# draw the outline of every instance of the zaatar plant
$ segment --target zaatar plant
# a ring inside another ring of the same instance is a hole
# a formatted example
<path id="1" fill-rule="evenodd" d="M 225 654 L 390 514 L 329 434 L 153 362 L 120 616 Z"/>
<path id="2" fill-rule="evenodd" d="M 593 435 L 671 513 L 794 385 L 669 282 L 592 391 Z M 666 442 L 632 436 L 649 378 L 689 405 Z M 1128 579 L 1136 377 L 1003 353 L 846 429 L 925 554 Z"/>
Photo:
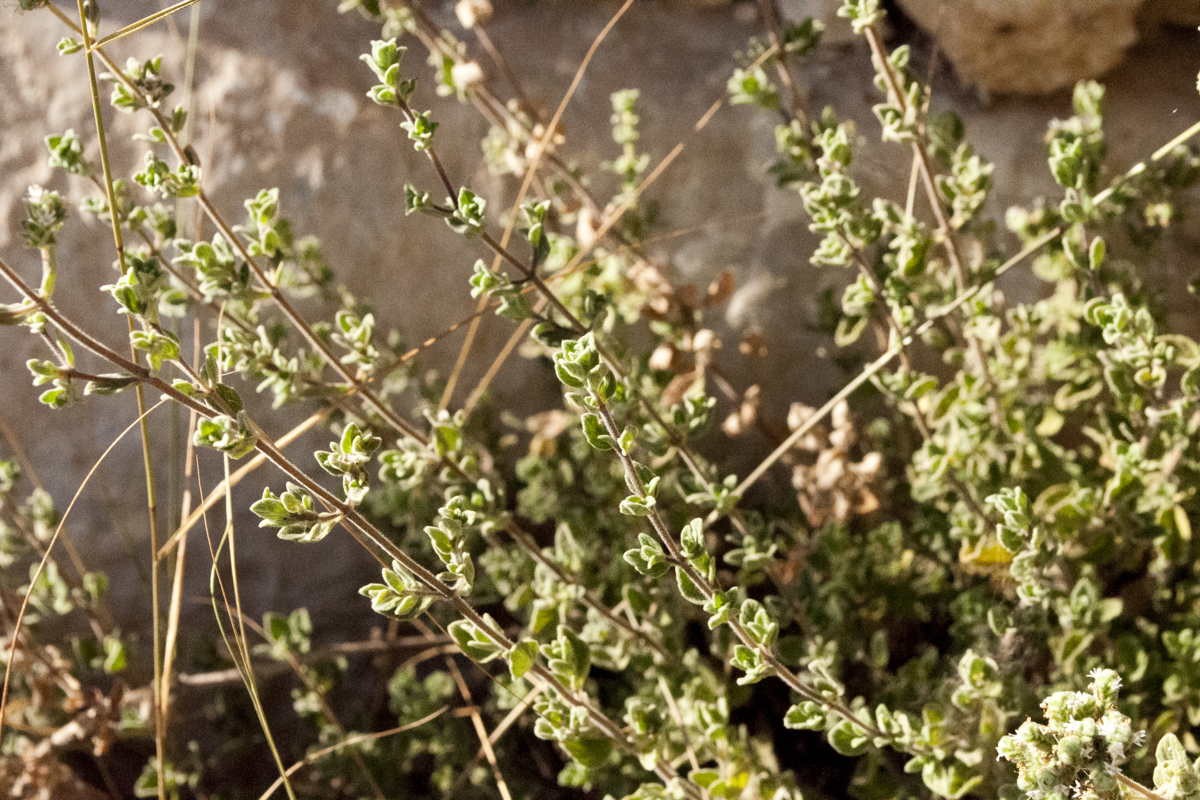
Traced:
<path id="1" fill-rule="evenodd" d="M 451 31 L 410 3 L 341 2 L 381 30 L 363 54 L 363 92 L 431 165 L 389 201 L 477 247 L 479 260 L 461 266 L 463 291 L 512 324 L 512 340 L 561 391 L 562 401 L 505 430 L 488 422 L 484 386 L 457 403 L 456 378 L 418 370 L 387 318 L 337 283 L 336 267 L 283 216 L 288 199 L 269 187 L 246 199 L 240 220 L 215 204 L 161 58 L 116 63 L 104 46 L 191 4 L 187 1 L 108 34 L 96 5 L 21 4 L 63 22 L 59 51 L 90 78 L 95 135 L 60 130 L 46 137 L 49 164 L 97 193 L 78 208 L 111 228 L 117 270 L 103 290 L 128 324 L 128 343 L 109 344 L 58 308 L 60 254 L 56 237 L 74 212 L 59 191 L 33 186 L 24 199 L 26 251 L 0 261 L 13 295 L 0 320 L 45 344 L 28 369 L 47 407 L 123 402 L 91 395 L 134 393 L 149 497 L 150 642 L 116 631 L 105 608 L 105 578 L 85 567 L 44 490 L 20 483 L 18 442 L 0 470 L 6 661 L 0 768 L 18 796 L 220 797 L 243 791 L 174 704 L 188 686 L 210 689 L 209 716 L 260 747 L 264 794 L 331 797 L 584 795 L 634 798 L 963 797 L 1197 797 L 1200 697 L 1192 519 L 1197 510 L 1200 344 L 1165 327 L 1160 301 L 1142 277 L 1200 173 L 1192 126 L 1130 169 L 1106 162 L 1102 86 L 1080 83 L 1069 116 L 1049 125 L 1047 167 L 1061 192 L 1007 211 L 1002 232 L 984 210 L 996 175 L 953 115 L 934 112 L 905 46 L 888 49 L 878 0 L 848 0 L 841 9 L 874 65 L 880 145 L 911 161 L 915 204 L 868 196 L 854 173 L 863 136 L 834 109 L 808 109 L 796 85 L 822 30 L 813 20 L 789 24 L 764 0 L 762 33 L 731 65 L 727 113 L 773 115 L 778 158 L 766 178 L 797 194 L 819 243 L 810 261 L 848 272 L 828 332 L 857 371 L 818 409 L 795 404 L 784 425 L 762 416 L 764 387 L 732 386 L 710 312 L 730 296 L 731 274 L 702 289 L 674 283 L 669 263 L 645 255 L 656 214 L 641 194 L 670 164 L 640 150 L 640 115 L 649 111 L 633 86 L 612 96 L 613 156 L 591 175 L 575 162 L 557 123 L 520 90 L 501 98 L 474 51 L 509 70 L 488 36 L 489 1 L 460 0 Z M 239 599 L 237 555 L 247 516 L 297 549 L 347 534 L 379 563 L 379 578 L 345 599 L 381 622 L 378 639 L 321 645 L 304 608 L 252 618 Z M 189 448 L 222 468 L 224 483 L 158 529 L 153 464 L 169 450 L 140 421 L 159 395 L 191 416 Z M 181 671 L 177 625 L 188 535 L 215 505 L 226 527 L 210 540 L 209 596 L 226 660 Z M 437 108 L 468 103 L 490 122 L 483 149 L 492 170 L 523 179 L 509 213 L 447 170 Z M 141 121 L 139 171 L 115 176 L 103 119 L 115 111 Z M 285 454 L 279 410 L 296 406 L 331 435 L 310 461 Z M 776 449 L 746 476 L 730 474 L 724 441 L 763 435 Z M 1048 286 L 1041 300 L 1008 298 L 997 278 L 1027 267 Z M 753 491 L 776 465 L 787 466 L 794 494 Z M 273 706 L 262 682 L 288 674 L 292 711 Z M 787 358 L 749 331 L 737 349 L 754 357 Z M 121 745 L 141 776 L 126 780 L 113 769 Z M 87 751 L 95 787 L 69 757 Z M 257 487 L 242 514 L 236 482 Z M 376 706 L 341 703 L 347 686 Z"/>

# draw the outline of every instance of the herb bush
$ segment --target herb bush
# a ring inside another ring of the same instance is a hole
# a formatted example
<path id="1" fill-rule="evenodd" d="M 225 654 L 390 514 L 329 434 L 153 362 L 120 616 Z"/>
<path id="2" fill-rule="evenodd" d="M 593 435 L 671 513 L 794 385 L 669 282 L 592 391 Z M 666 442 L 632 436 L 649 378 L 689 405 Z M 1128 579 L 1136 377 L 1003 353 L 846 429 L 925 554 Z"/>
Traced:
<path id="1" fill-rule="evenodd" d="M 96 193 L 77 210 L 110 227 L 116 255 L 106 302 L 128 321 L 128 342 L 104 342 L 56 306 L 56 295 L 95 288 L 58 284 L 57 236 L 73 212 L 59 192 L 32 186 L 24 200 L 26 251 L 4 254 L 6 336 L 36 335 L 46 352 L 27 366 L 46 406 L 86 403 L 110 415 L 137 407 L 127 432 L 142 440 L 152 592 L 149 643 L 118 630 L 107 607 L 105 576 L 91 571 L 63 533 L 66 515 L 16 459 L 0 462 L 0 560 L 6 669 L 0 725 L 0 782 L 8 797 L 467 797 L 788 798 L 811 797 L 1200 798 L 1200 587 L 1193 529 L 1200 472 L 1200 344 L 1162 327 L 1161 299 L 1140 277 L 1200 173 L 1193 125 L 1133 166 L 1106 163 L 1102 86 L 1078 84 L 1070 117 L 1051 122 L 1046 138 L 1049 171 L 1061 192 L 1008 210 L 1001 225 L 981 213 L 996 176 L 951 113 L 933 113 L 905 46 L 888 49 L 879 0 L 847 0 L 841 8 L 875 66 L 877 135 L 913 167 L 906 203 L 870 196 L 856 183 L 854 158 L 867 132 L 801 102 L 795 78 L 820 39 L 819 23 L 788 24 L 763 1 L 763 34 L 731 63 L 727 102 L 778 119 L 772 181 L 799 196 L 820 243 L 811 261 L 847 272 L 827 325 L 852 373 L 820 409 L 793 404 L 783 431 L 757 415 L 763 389 L 731 386 L 716 366 L 717 339 L 704 317 L 730 295 L 729 275 L 702 291 L 679 285 L 641 249 L 655 222 L 641 192 L 670 166 L 640 151 L 637 89 L 612 95 L 613 156 L 603 177 L 579 171 L 553 119 L 498 96 L 470 52 L 487 40 L 488 0 L 460 0 L 454 30 L 441 27 L 408 2 L 342 1 L 382 28 L 363 56 L 363 88 L 432 165 L 389 202 L 479 246 L 462 284 L 482 310 L 512 320 L 512 344 L 561 386 L 562 403 L 507 428 L 477 389 L 464 399 L 381 324 L 388 315 L 342 288 L 316 242 L 287 223 L 287 198 L 267 187 L 244 203 L 244 216 L 214 206 L 161 58 L 116 63 L 105 47 L 192 4 L 189 0 L 114 31 L 89 1 L 68 9 L 22 0 L 24 9 L 62 20 L 58 51 L 89 78 L 97 127 L 47 136 L 49 163 Z M 251 486 L 258 525 L 301 548 L 348 535 L 379 562 L 379 579 L 345 601 L 380 619 L 378 639 L 320 646 L 304 608 L 255 620 L 242 610 L 237 574 L 238 512 L 228 485 Z M 483 144 L 491 168 L 522 180 L 511 209 L 471 191 L 442 165 L 434 96 L 475 106 L 493 125 Z M 178 520 L 155 506 L 156 442 L 144 419 L 165 402 L 189 414 L 189 462 L 220 466 L 225 482 L 184 499 Z M 207 710 L 182 709 L 179 608 L 187 591 L 210 595 L 226 669 L 189 675 Z M 759 434 L 778 446 L 756 469 L 734 476 L 716 456 Z M 1006 298 L 998 277 L 1025 268 L 1046 284 L 1039 300 Z M 132 145 L 106 137 L 102 120 L 113 113 L 135 114 L 146 130 Z M 107 154 L 118 145 L 145 151 L 137 174 L 114 175 Z M 314 425 L 333 440 L 310 458 L 283 448 Z M 224 766 L 239 747 L 260 755 L 262 770 L 238 778 Z M 212 560 L 208 586 L 183 587 L 186 557 Z M 790 358 L 749 334 L 738 346 L 745 357 Z M 292 405 L 312 415 L 290 432 L 273 416 Z M 286 673 L 292 710 L 265 683 Z M 790 477 L 793 493 L 763 485 L 770 472 Z"/>

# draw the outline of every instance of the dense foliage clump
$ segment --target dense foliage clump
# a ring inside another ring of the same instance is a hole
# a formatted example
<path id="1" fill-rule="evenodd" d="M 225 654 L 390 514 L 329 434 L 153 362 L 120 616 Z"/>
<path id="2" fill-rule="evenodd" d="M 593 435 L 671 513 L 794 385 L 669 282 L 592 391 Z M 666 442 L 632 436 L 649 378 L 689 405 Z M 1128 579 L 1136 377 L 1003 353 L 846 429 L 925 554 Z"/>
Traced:
<path id="1" fill-rule="evenodd" d="M 645 255 L 656 213 L 641 195 L 669 164 L 641 150 L 638 90 L 612 95 L 613 159 L 590 173 L 575 163 L 555 122 L 523 99 L 500 99 L 469 44 L 410 4 L 342 2 L 382 29 L 363 56 L 363 89 L 431 165 L 388 202 L 478 246 L 480 260 L 462 266 L 463 291 L 512 324 L 512 341 L 561 392 L 561 401 L 522 420 L 487 405 L 485 384 L 462 399 L 451 376 L 424 369 L 377 309 L 339 284 L 317 241 L 292 229 L 277 188 L 249 197 L 237 225 L 214 204 L 161 56 L 117 65 L 104 46 L 190 3 L 105 35 L 96 5 L 80 2 L 77 16 L 39 2 L 65 25 L 58 51 L 90 76 L 97 136 L 61 131 L 46 137 L 49 164 L 97 193 L 78 209 L 110 228 L 117 255 L 105 302 L 128 321 L 128 342 L 108 344 L 60 310 L 55 296 L 89 287 L 59 284 L 58 236 L 74 211 L 59 190 L 32 186 L 24 199 L 26 253 L 5 254 L 0 270 L 13 291 L 0 322 L 38 337 L 46 351 L 27 365 L 44 404 L 134 409 L 90 394 L 135 394 L 147 490 L 168 447 L 143 422 L 160 397 L 189 414 L 188 453 L 226 478 L 170 519 L 149 503 L 150 636 L 122 632 L 108 611 L 107 582 L 72 548 L 56 504 L 17 456 L 0 463 L 0 596 L 7 669 L 0 723 L 0 781 L 12 797 L 231 797 L 247 790 L 223 765 L 246 750 L 262 757 L 268 792 L 317 797 L 447 796 L 668 798 L 937 797 L 1197 799 L 1200 795 L 1200 582 L 1192 520 L 1200 509 L 1200 343 L 1167 327 L 1160 296 L 1143 279 L 1200 175 L 1194 125 L 1133 167 L 1107 163 L 1102 85 L 1079 83 L 1070 116 L 1050 123 L 1045 152 L 1058 193 L 1007 210 L 1002 230 L 985 210 L 996 175 L 952 113 L 934 113 L 906 46 L 887 48 L 879 0 L 847 0 L 841 9 L 874 64 L 880 145 L 912 165 L 906 204 L 866 191 L 856 173 L 865 133 L 830 109 L 808 109 L 796 84 L 822 33 L 812 19 L 790 26 L 764 1 L 764 35 L 735 57 L 726 100 L 777 120 L 771 181 L 799 197 L 818 246 L 802 258 L 845 273 L 822 321 L 848 369 L 845 386 L 817 409 L 794 402 L 783 425 L 760 412 L 773 386 L 734 387 L 720 363 L 735 357 L 794 360 L 752 331 L 724 349 L 710 317 L 734 288 L 727 273 L 704 289 L 675 283 L 668 262 Z M 254 486 L 253 520 L 299 549 L 347 534 L 379 563 L 379 578 L 344 600 L 381 622 L 377 639 L 327 644 L 304 609 L 250 618 L 238 592 L 237 543 L 253 533 L 228 486 Z M 443 164 L 435 95 L 477 107 L 492 124 L 482 145 L 491 170 L 523 179 L 510 208 L 459 183 Z M 181 665 L 179 604 L 201 591 L 211 599 L 223 664 Z M 102 87 L 113 110 L 144 118 L 141 169 L 127 178 L 111 171 Z M 333 439 L 308 458 L 285 453 L 280 408 L 312 413 L 286 440 L 321 425 Z M 184 587 L 187 540 L 208 529 L 209 584 Z M 460 0 L 456 24 L 490 49 L 488 0 Z M 760 435 L 774 451 L 747 475 L 733 475 L 723 455 Z M 1030 268 L 1046 289 L 1030 302 L 1007 296 L 998 278 Z M 292 711 L 272 703 L 264 681 L 288 673 Z M 205 688 L 201 711 L 179 709 L 178 694 Z M 217 744 L 187 714 L 216 720 Z"/>

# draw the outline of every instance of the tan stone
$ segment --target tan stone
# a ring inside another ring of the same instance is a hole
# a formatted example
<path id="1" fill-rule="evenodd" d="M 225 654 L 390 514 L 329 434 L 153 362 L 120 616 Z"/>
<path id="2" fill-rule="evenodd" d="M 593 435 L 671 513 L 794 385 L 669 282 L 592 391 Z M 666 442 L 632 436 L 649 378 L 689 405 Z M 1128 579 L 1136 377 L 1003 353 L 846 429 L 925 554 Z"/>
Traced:
<path id="1" fill-rule="evenodd" d="M 937 40 L 946 57 L 964 80 L 984 90 L 1002 93 L 1040 94 L 1068 87 L 1080 79 L 1096 77 L 1118 64 L 1126 51 L 1137 39 L 1137 16 L 1143 0 L 927 0 L 899 0 L 905 11 Z"/>

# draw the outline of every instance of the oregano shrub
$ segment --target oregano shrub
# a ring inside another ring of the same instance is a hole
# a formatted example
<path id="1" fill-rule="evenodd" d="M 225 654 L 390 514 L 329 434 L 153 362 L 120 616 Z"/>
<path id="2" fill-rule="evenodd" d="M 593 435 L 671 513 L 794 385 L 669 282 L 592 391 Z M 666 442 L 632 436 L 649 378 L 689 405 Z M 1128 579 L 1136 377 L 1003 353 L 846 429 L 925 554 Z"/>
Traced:
<path id="1" fill-rule="evenodd" d="M 787 20 L 763 1 L 763 33 L 731 58 L 724 113 L 773 118 L 777 158 L 762 178 L 799 197 L 818 247 L 795 256 L 845 275 L 821 322 L 848 373 L 844 387 L 815 408 L 793 401 L 784 421 L 769 418 L 771 386 L 736 386 L 721 365 L 733 358 L 796 360 L 753 330 L 723 348 L 713 318 L 737 279 L 726 273 L 704 289 L 678 284 L 664 260 L 645 255 L 657 216 L 643 195 L 675 158 L 643 152 L 639 128 L 650 108 L 634 85 L 611 96 L 612 158 L 590 172 L 575 162 L 555 115 L 502 92 L 474 51 L 491 51 L 489 0 L 459 0 L 446 26 L 412 3 L 344 0 L 337 9 L 364 17 L 362 92 L 430 165 L 384 202 L 472 243 L 479 259 L 462 265 L 462 291 L 505 320 L 515 349 L 562 398 L 523 419 L 488 403 L 485 383 L 466 393 L 388 325 L 394 315 L 338 283 L 338 265 L 286 218 L 290 198 L 267 186 L 236 210 L 217 207 L 162 57 L 116 61 L 107 48 L 193 4 L 186 0 L 118 30 L 88 1 L 71 8 L 22 0 L 21 8 L 62 21 L 58 52 L 89 80 L 95 129 L 46 132 L 46 156 L 60 188 L 30 187 L 23 199 L 22 248 L 3 254 L 5 337 L 33 336 L 45 350 L 27 366 L 41 402 L 53 409 L 80 404 L 129 419 L 147 489 L 148 636 L 120 629 L 109 606 L 107 581 L 70 542 L 67 499 L 50 497 L 11 435 L 0 468 L 0 591 L 6 668 L 0 722 L 0 784 L 11 797 L 444 797 L 785 798 L 1200 798 L 1200 587 L 1192 522 L 1200 508 L 1200 343 L 1165 324 L 1162 290 L 1146 282 L 1146 267 L 1174 234 L 1200 173 L 1196 122 L 1132 166 L 1106 158 L 1103 86 L 1084 81 L 1046 133 L 1046 167 L 1058 189 L 997 216 L 986 210 L 992 186 L 1003 181 L 952 112 L 935 112 L 907 45 L 889 47 L 879 0 L 846 0 L 841 9 L 874 68 L 874 127 L 807 106 L 797 87 L 823 32 L 815 20 Z M 237 550 L 271 532 L 295 550 L 295 582 L 329 536 L 348 536 L 378 563 L 378 577 L 343 602 L 378 625 L 373 639 L 339 642 L 301 608 L 276 613 L 242 607 Z M 484 197 L 446 167 L 440 114 L 450 102 L 475 107 L 490 124 L 482 147 L 490 170 L 520 181 L 515 197 Z M 163 403 L 187 413 L 187 476 L 199 463 L 224 478 L 164 507 L 156 467 L 178 450 L 144 422 Z M 113 281 L 96 288 L 61 279 L 60 232 L 85 217 L 101 222 L 115 245 Z M 909 190 L 876 197 L 859 183 L 857 160 L 869 137 L 912 168 Z M 98 290 L 127 325 L 128 341 L 107 340 L 59 308 L 60 297 Z M 206 597 L 218 633 L 205 663 L 200 633 L 178 625 L 182 603 Z M 745 474 L 733 474 L 729 454 L 764 436 L 772 454 Z M 1036 300 L 1010 296 L 1000 277 L 1024 269 L 1042 283 Z M 105 118 L 129 113 L 144 129 L 131 143 L 106 135 Z M 109 152 L 130 147 L 142 166 L 132 175 L 115 174 Z M 303 455 L 286 445 L 316 427 L 328 446 Z M 185 564 L 198 558 L 209 568 L 206 585 L 185 584 Z M 94 195 L 72 208 L 61 187 L 80 185 Z"/>

